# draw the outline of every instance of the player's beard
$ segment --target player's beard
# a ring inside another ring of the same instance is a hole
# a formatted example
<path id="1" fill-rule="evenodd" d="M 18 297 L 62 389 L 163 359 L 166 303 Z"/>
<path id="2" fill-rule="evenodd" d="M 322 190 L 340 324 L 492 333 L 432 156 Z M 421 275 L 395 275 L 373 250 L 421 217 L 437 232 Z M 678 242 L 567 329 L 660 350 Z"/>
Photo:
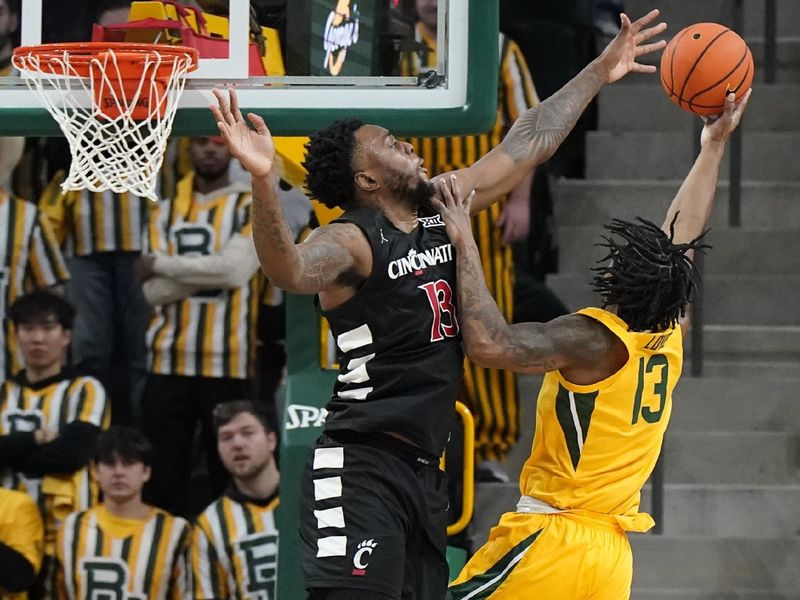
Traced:
<path id="1" fill-rule="evenodd" d="M 234 478 L 245 482 L 249 482 L 258 477 L 268 468 L 274 457 L 266 456 L 263 461 L 253 464 L 243 472 L 239 473 L 232 471 L 231 472 Z"/>
<path id="2" fill-rule="evenodd" d="M 402 179 L 398 178 L 389 180 L 389 187 L 399 201 L 405 204 L 413 211 L 421 211 L 427 213 L 431 212 L 433 208 L 432 200 L 435 194 L 436 188 L 432 182 L 419 179 L 415 185 L 410 184 L 409 178 Z"/>
<path id="3" fill-rule="evenodd" d="M 213 182 L 217 181 L 226 175 L 229 169 L 229 164 L 225 163 L 224 165 L 216 169 L 206 169 L 197 165 L 195 167 L 195 175 L 203 180 Z"/>

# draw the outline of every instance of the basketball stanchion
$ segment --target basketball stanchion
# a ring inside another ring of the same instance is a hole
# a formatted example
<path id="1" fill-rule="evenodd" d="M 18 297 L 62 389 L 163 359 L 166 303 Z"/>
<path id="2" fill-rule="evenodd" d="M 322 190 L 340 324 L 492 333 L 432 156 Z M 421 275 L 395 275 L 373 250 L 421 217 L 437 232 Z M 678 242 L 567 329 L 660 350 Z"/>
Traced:
<path id="1" fill-rule="evenodd" d="M 187 74 L 198 67 L 198 51 L 192 48 L 157 44 L 78 42 L 21 47 L 14 50 L 12 63 L 21 72 L 26 83 L 55 119 L 69 143 L 72 157 L 69 174 L 62 185 L 63 190 L 78 190 L 128 192 L 156 201 L 156 188 L 163 157 Z"/>

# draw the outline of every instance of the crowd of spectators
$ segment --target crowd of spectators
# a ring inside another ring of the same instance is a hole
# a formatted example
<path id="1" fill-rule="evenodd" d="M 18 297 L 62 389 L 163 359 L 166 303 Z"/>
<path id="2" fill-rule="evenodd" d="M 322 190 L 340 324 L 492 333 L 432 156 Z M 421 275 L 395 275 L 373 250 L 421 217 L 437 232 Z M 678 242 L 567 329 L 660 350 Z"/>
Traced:
<path id="1" fill-rule="evenodd" d="M 283 294 L 262 277 L 253 246 L 249 183 L 218 137 L 172 140 L 164 169 L 163 199 L 155 204 L 129 193 L 60 191 L 70 156 L 63 140 L 0 138 L 0 314 L 0 597 L 87 598 L 98 592 L 180 598 L 193 589 L 195 598 L 245 597 L 275 588 L 277 540 L 275 521 L 279 475 L 274 455 L 280 399 L 278 390 L 285 362 Z M 588 61 L 591 50 L 582 46 L 594 25 L 539 11 L 504 0 L 501 15 L 511 35 L 501 34 L 498 124 L 485 143 L 497 144 L 515 115 L 539 100 L 553 91 Z M 541 284 L 555 262 L 546 169 L 542 169 L 475 229 L 488 237 L 480 244 L 504 260 L 496 273 L 498 294 L 508 287 L 507 312 L 544 321 L 567 311 Z M 473 379 L 465 383 L 464 398 L 479 417 L 478 458 L 502 459 L 516 440 L 517 428 L 505 404 L 516 403 L 514 378 L 503 378 L 509 389 L 493 402 L 480 404 Z M 409 73 L 435 65 L 436 0 L 386 0 L 415 41 L 397 66 Z M 82 0 L 83 12 L 70 3 L 71 14 L 91 15 L 90 21 L 58 18 L 67 3 L 44 0 L 43 41 L 84 39 L 91 22 L 113 23 L 125 19 L 127 0 Z M 578 40 L 573 62 L 555 70 L 542 68 L 544 88 L 539 83 L 540 50 L 529 39 L 513 41 L 552 20 Z M 0 0 L 0 75 L 11 74 L 10 53 L 19 40 L 19 2 Z M 287 211 L 297 215 L 295 235 L 299 237 L 311 218 L 311 205 L 300 191 L 279 182 Z M 286 0 L 252 1 L 254 14 L 286 36 Z M 570 4 L 596 15 L 598 35 L 610 35 L 617 3 L 578 1 Z M 560 174 L 580 175 L 580 157 L 568 146 L 552 167 Z M 459 168 L 452 155 L 425 158 L 435 172 Z M 250 558 L 258 561 L 258 569 L 238 574 Z M 535 15 L 530 19 L 509 20 L 510 13 Z M 516 263 L 519 295 L 511 293 Z M 504 478 L 502 471 L 489 470 L 487 478 Z"/>

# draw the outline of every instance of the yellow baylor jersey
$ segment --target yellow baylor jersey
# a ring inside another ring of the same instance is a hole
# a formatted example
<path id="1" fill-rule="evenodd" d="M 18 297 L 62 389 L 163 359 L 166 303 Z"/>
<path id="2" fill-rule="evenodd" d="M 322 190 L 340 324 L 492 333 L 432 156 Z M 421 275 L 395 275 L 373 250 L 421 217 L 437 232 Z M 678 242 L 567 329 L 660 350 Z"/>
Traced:
<path id="1" fill-rule="evenodd" d="M 522 494 L 563 510 L 589 511 L 612 516 L 624 530 L 645 532 L 655 524 L 650 516 L 639 512 L 640 491 L 656 464 L 672 409 L 672 393 L 681 373 L 683 360 L 682 337 L 680 326 L 658 333 L 628 331 L 627 325 L 615 314 L 596 308 L 588 308 L 578 312 L 606 325 L 625 345 L 630 356 L 624 366 L 609 378 L 595 384 L 582 386 L 569 383 L 558 370 L 546 374 L 538 398 L 536 427 L 531 454 L 521 473 L 520 486 Z"/>
<path id="2" fill-rule="evenodd" d="M 189 523 L 155 507 L 145 519 L 130 519 L 118 517 L 108 512 L 102 504 L 88 510 L 69 514 L 59 534 L 57 546 L 59 600 L 96 600 L 103 598 L 150 600 L 186 600 L 189 588 L 188 551 L 191 533 Z"/>

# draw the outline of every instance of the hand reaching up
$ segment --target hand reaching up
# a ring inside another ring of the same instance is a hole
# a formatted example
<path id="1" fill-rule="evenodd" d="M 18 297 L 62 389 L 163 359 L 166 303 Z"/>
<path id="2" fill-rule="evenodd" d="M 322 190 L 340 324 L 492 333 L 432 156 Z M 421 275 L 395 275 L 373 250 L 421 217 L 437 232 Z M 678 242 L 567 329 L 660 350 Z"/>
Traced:
<path id="1" fill-rule="evenodd" d="M 213 89 L 214 94 L 218 101 L 218 105 L 210 104 L 209 106 L 216 120 L 220 132 L 232 156 L 239 160 L 243 167 L 255 178 L 266 176 L 271 172 L 275 157 L 275 146 L 270 132 L 263 118 L 250 112 L 245 120 L 239 108 L 237 94 L 233 88 L 228 88 L 227 99 L 225 93 L 219 89 Z"/>
<path id="2" fill-rule="evenodd" d="M 737 103 L 734 92 L 727 95 L 723 114 L 715 118 L 709 117 L 702 117 L 704 123 L 704 127 L 701 136 L 701 145 L 705 146 L 709 143 L 718 142 L 724 145 L 738 126 L 749 101 L 753 89 L 749 89 L 745 94 Z"/>
<path id="3" fill-rule="evenodd" d="M 474 190 L 467 194 L 463 194 L 459 187 L 457 179 L 454 174 L 439 178 L 438 182 L 443 200 L 434 197 L 432 201 L 434 206 L 440 214 L 445 224 L 448 236 L 453 245 L 457 247 L 468 239 L 472 240 L 471 225 L 471 204 L 475 196 Z"/>
<path id="4" fill-rule="evenodd" d="M 651 27 L 647 27 L 660 15 L 657 9 L 632 23 L 626 14 L 621 14 L 621 27 L 617 35 L 608 45 L 597 60 L 603 68 L 606 75 L 606 83 L 614 83 L 630 72 L 643 73 L 655 73 L 658 69 L 653 65 L 646 65 L 636 62 L 637 58 L 663 49 L 666 45 L 665 40 L 647 44 L 643 43 L 666 30 L 667 24 L 663 22 Z"/>

